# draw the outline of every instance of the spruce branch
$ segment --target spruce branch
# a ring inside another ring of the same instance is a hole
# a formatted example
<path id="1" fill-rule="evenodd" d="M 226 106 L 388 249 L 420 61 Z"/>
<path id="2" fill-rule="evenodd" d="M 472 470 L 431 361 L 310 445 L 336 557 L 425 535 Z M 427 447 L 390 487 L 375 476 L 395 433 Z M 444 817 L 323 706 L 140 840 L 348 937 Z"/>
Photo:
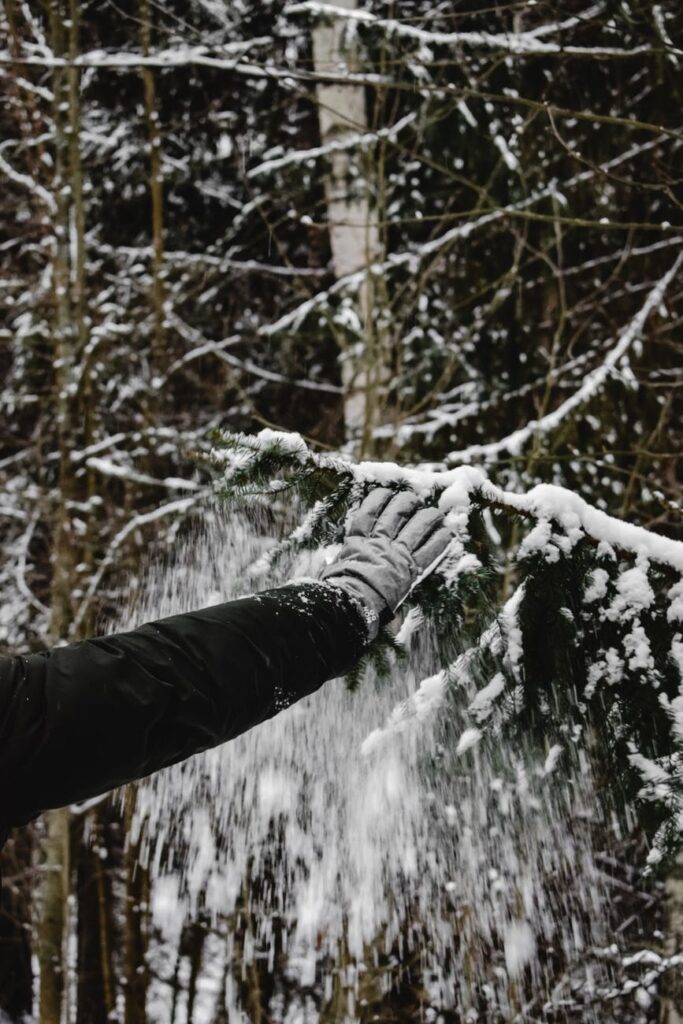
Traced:
<path id="1" fill-rule="evenodd" d="M 337 454 L 313 452 L 298 435 L 265 430 L 256 435 L 218 434 L 209 459 L 218 475 L 218 491 L 229 498 L 258 494 L 296 496 L 306 513 L 293 531 L 268 553 L 269 565 L 342 541 L 348 511 L 375 486 L 414 490 L 425 503 L 439 506 L 454 534 L 453 552 L 411 593 L 409 603 L 437 639 L 435 648 L 443 668 L 417 689 L 411 709 L 398 709 L 382 734 L 409 727 L 440 707 L 449 707 L 463 727 L 450 743 L 456 755 L 488 735 L 493 743 L 504 731 L 542 748 L 560 749 L 590 730 L 611 780 L 611 790 L 639 803 L 641 822 L 652 837 L 649 868 L 667 859 L 676 848 L 683 821 L 683 550 L 681 543 L 609 516 L 564 488 L 541 484 L 525 494 L 502 490 L 473 465 L 438 471 L 378 462 L 354 462 Z M 401 639 L 384 629 L 347 681 L 353 690 L 371 665 L 377 676 L 386 675 L 402 656 Z M 487 530 L 485 517 L 494 514 L 519 522 L 521 539 L 515 549 L 505 553 Z M 463 679 L 477 686 L 467 707 L 462 707 Z M 512 582 L 513 595 L 505 602 L 501 591 Z"/>

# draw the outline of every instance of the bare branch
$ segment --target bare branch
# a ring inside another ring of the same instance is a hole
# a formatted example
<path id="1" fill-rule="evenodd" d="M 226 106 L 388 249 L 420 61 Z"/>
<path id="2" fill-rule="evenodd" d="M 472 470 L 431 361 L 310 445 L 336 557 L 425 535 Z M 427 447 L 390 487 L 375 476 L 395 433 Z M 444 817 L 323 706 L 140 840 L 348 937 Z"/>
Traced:
<path id="1" fill-rule="evenodd" d="M 489 458 L 505 451 L 515 454 L 532 438 L 555 429 L 576 409 L 591 399 L 603 386 L 607 380 L 615 371 L 619 363 L 624 359 L 633 343 L 639 338 L 649 316 L 660 304 L 669 286 L 683 265 L 683 252 L 681 252 L 670 269 L 651 291 L 643 305 L 621 334 L 605 359 L 593 372 L 586 377 L 581 387 L 555 409 L 538 420 L 532 420 L 523 427 L 504 438 L 487 444 L 476 445 L 448 454 L 448 464 L 453 464 L 477 458 Z"/>

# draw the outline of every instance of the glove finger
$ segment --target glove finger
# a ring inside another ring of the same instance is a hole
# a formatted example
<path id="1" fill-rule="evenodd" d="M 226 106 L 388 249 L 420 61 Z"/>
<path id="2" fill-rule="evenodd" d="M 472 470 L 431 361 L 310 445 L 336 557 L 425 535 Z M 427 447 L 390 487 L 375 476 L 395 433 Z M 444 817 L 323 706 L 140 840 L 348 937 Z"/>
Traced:
<path id="1" fill-rule="evenodd" d="M 438 557 L 444 553 L 453 539 L 453 535 L 448 528 L 441 526 L 436 530 L 418 550 L 413 552 L 413 558 L 421 573 L 428 568 Z"/>
<path id="2" fill-rule="evenodd" d="M 415 512 L 396 538 L 412 552 L 421 546 L 432 534 L 438 527 L 444 525 L 443 515 L 438 509 L 424 506 Z"/>
<path id="3" fill-rule="evenodd" d="M 358 507 L 349 518 L 347 535 L 367 535 L 371 533 L 378 518 L 392 499 L 394 492 L 389 488 L 376 487 L 366 496 Z"/>
<path id="4" fill-rule="evenodd" d="M 408 590 L 411 582 L 419 571 L 411 554 L 404 545 L 383 536 L 375 536 L 371 538 L 359 537 L 347 538 L 340 560 L 322 571 L 321 577 L 328 581 L 342 581 L 348 577 L 363 581 L 370 589 L 389 608 L 393 610 Z"/>
<path id="5" fill-rule="evenodd" d="M 410 575 L 414 564 L 412 554 L 402 545 L 384 536 L 375 536 L 371 538 L 361 537 L 347 537 L 338 560 L 331 565 L 325 567 L 322 572 L 322 577 L 344 574 L 351 569 L 357 574 L 363 566 L 369 583 L 371 575 L 379 580 L 385 576 L 397 573 Z M 381 590 L 381 583 L 377 581 L 377 585 Z"/>
<path id="6" fill-rule="evenodd" d="M 406 525 L 423 506 L 423 504 L 417 495 L 410 491 L 402 491 L 395 494 L 392 499 L 380 515 L 375 526 L 375 532 L 392 539 L 396 539 Z"/>

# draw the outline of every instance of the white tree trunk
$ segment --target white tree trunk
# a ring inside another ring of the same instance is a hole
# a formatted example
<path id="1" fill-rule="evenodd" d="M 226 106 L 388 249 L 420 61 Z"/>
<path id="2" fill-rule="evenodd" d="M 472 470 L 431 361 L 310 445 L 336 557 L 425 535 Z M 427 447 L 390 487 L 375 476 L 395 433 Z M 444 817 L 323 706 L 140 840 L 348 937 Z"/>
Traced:
<path id="1" fill-rule="evenodd" d="M 325 181 L 330 240 L 334 271 L 338 278 L 370 265 L 379 257 L 380 245 L 377 211 L 371 205 L 368 182 L 352 181 L 350 175 L 353 153 L 351 149 L 330 153 L 330 171 Z M 357 312 L 367 338 L 360 358 L 347 355 L 342 361 L 342 379 L 345 393 L 344 406 L 346 433 L 349 438 L 366 438 L 374 416 L 372 408 L 375 404 L 369 373 L 374 346 L 367 343 L 373 334 L 371 294 L 367 280 L 359 291 Z M 320 133 L 322 145 L 368 129 L 364 86 L 319 82 L 316 87 Z M 334 19 L 330 24 L 320 23 L 314 28 L 312 37 L 315 72 L 319 74 L 341 74 L 360 70 L 358 50 L 353 41 L 345 38 L 346 26 L 342 19 Z M 340 6 L 356 8 L 356 0 L 339 0 Z"/>
<path id="2" fill-rule="evenodd" d="M 664 944 L 664 954 L 669 957 L 679 954 L 683 949 L 683 854 L 679 853 L 665 880 L 666 904 L 666 938 Z M 683 1024 L 681 1012 L 683 1005 L 683 994 L 678 969 L 669 971 L 660 991 L 660 1024 Z"/>

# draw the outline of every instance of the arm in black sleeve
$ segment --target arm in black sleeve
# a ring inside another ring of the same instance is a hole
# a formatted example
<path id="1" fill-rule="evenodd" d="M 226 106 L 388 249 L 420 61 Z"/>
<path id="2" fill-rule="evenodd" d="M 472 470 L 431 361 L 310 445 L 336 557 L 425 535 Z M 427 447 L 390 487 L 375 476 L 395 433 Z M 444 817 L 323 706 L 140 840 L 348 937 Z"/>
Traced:
<path id="1" fill-rule="evenodd" d="M 318 583 L 297 583 L 250 597 L 150 623 L 130 632 L 91 639 L 32 656 L 0 659 L 0 822 L 9 825 L 24 822 L 42 811 L 94 796 L 233 738 L 320 687 L 324 681 L 346 672 L 363 653 L 367 635 L 359 608 L 341 589 Z"/>

